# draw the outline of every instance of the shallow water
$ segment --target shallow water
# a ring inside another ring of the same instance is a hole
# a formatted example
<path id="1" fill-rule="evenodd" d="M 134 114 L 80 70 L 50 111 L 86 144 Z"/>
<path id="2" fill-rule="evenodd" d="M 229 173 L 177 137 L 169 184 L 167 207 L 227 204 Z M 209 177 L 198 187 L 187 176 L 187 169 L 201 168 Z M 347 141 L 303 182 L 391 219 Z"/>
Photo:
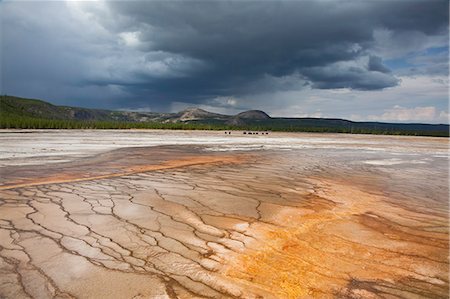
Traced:
<path id="1" fill-rule="evenodd" d="M 13 165 L 33 165 L 47 163 L 65 162 L 115 149 L 127 147 L 142 147 L 166 145 L 204 145 L 206 151 L 221 151 L 286 150 L 317 149 L 344 149 L 367 153 L 380 152 L 389 155 L 428 155 L 435 157 L 448 158 L 448 139 L 438 138 L 395 136 L 332 134 L 295 133 L 284 133 L 272 132 L 267 135 L 244 135 L 243 132 L 233 131 L 231 135 L 226 135 L 220 131 L 188 131 L 146 130 L 0 130 L 0 166 Z"/>

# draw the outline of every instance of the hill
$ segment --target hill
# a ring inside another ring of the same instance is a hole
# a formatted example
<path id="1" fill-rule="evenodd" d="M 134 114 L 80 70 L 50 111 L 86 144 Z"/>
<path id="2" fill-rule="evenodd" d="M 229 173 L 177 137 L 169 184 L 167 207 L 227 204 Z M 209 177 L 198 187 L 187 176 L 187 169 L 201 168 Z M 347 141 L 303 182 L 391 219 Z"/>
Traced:
<path id="1" fill-rule="evenodd" d="M 249 110 L 233 116 L 214 113 L 196 108 L 191 108 L 175 113 L 138 112 L 105 110 L 63 106 L 57 106 L 41 100 L 20 98 L 11 96 L 0 96 L 0 128 L 95 128 L 99 129 L 130 128 L 192 129 L 227 130 L 261 130 L 284 131 L 313 132 L 335 132 L 350 133 L 383 134 L 418 135 L 427 136 L 449 136 L 449 125 L 439 124 L 414 124 L 367 122 L 357 122 L 341 119 L 317 118 L 273 118 L 261 110 Z"/>

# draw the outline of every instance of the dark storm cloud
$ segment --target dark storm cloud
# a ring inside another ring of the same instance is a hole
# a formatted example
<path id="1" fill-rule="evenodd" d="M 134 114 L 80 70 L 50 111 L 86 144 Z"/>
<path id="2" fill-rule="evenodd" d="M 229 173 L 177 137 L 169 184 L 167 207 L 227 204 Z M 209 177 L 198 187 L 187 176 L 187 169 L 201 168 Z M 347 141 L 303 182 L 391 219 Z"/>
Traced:
<path id="1" fill-rule="evenodd" d="M 241 2 L 110 2 L 109 6 L 116 14 L 127 17 L 122 27 L 115 30 L 140 32 L 139 38 L 146 46 L 145 51 L 160 51 L 182 55 L 203 61 L 209 68 L 181 79 L 151 80 L 141 86 L 132 86 L 172 96 L 183 95 L 192 99 L 204 96 L 245 93 L 249 85 L 261 79 L 266 75 L 277 77 L 300 73 L 316 88 L 341 88 L 346 87 L 362 90 L 380 89 L 396 85 L 398 81 L 382 63 L 382 58 L 370 54 L 373 43 L 374 30 L 381 29 L 407 33 L 416 31 L 431 35 L 445 33 L 448 16 L 447 3 L 443 1 L 400 1 L 358 2 L 354 1 Z M 338 62 L 352 61 L 367 55 L 371 56 L 367 65 L 355 67 L 334 66 Z"/>
<path id="2" fill-rule="evenodd" d="M 384 63 L 386 55 L 404 55 L 417 50 L 417 44 L 426 44 L 430 38 L 443 37 L 448 40 L 448 1 L 410 1 L 203 1 L 116 1 L 72 4 L 49 2 L 4 3 L 2 16 L 4 28 L 3 47 L 4 70 L 3 75 L 4 91 L 19 91 L 28 96 L 33 92 L 49 97 L 107 98 L 127 101 L 126 107 L 151 102 L 151 106 L 163 109 L 173 101 L 201 103 L 216 97 L 233 95 L 238 97 L 261 92 L 302 89 L 306 86 L 318 89 L 350 88 L 356 90 L 377 90 L 397 85 L 399 81 Z M 393 49 L 386 40 L 394 38 L 398 42 Z M 52 18 L 37 18 L 44 15 L 52 15 Z"/>
<path id="3" fill-rule="evenodd" d="M 314 88 L 324 89 L 343 88 L 343 87 L 348 88 L 362 90 L 374 90 L 396 85 L 398 83 L 398 79 L 379 71 L 367 71 L 366 69 L 358 67 L 349 67 L 344 69 L 336 67 L 323 67 L 325 68 L 316 67 L 305 71 L 307 76 L 313 84 Z"/>

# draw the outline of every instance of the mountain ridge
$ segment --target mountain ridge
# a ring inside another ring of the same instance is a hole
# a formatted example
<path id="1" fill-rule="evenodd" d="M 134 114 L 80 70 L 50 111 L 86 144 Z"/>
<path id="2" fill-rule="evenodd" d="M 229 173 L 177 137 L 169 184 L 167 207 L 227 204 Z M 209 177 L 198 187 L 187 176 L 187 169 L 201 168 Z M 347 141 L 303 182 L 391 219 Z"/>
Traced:
<path id="1" fill-rule="evenodd" d="M 143 112 L 115 110 L 102 109 L 55 105 L 39 99 L 32 99 L 9 96 L 0 96 L 0 110 L 14 114 L 18 114 L 31 117 L 43 117 L 47 119 L 93 120 L 118 121 L 142 121 L 183 122 L 208 118 L 214 118 L 226 120 L 236 117 L 240 117 L 245 114 L 247 119 L 251 119 L 248 115 L 257 110 L 251 110 L 242 112 L 234 116 L 210 112 L 196 107 L 191 107 L 175 113 Z M 263 113 L 269 117 L 266 113 L 261 111 Z"/>
<path id="2" fill-rule="evenodd" d="M 225 129 L 229 130 L 238 129 L 285 131 L 326 132 L 417 135 L 449 137 L 449 125 L 445 124 L 397 123 L 367 122 L 357 122 L 336 118 L 294 118 L 272 117 L 260 110 L 249 110 L 233 115 L 227 115 L 211 112 L 195 107 L 188 108 L 176 113 L 141 112 L 83 108 L 79 107 L 59 106 L 37 99 L 31 99 L 9 96 L 0 96 L 0 128 L 50 128 L 54 127 L 61 128 L 78 128 L 82 127 L 95 128 L 99 127 L 97 123 L 102 122 L 101 128 L 180 128 L 203 129 Z M 72 122 L 69 127 L 68 122 Z"/>

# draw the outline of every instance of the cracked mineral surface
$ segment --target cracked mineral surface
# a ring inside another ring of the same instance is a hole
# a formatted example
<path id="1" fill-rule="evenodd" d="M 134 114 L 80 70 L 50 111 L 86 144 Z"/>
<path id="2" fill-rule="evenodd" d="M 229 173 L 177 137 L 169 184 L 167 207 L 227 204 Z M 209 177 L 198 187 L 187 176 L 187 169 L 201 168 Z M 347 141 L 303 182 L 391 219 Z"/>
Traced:
<path id="1" fill-rule="evenodd" d="M 441 138 L 321 134 L 275 134 L 248 137 L 237 132 L 225 137 L 222 132 L 132 131 L 75 131 L 0 131 L 0 298 L 338 298 L 447 298 L 449 290 L 448 195 L 448 140 Z"/>

